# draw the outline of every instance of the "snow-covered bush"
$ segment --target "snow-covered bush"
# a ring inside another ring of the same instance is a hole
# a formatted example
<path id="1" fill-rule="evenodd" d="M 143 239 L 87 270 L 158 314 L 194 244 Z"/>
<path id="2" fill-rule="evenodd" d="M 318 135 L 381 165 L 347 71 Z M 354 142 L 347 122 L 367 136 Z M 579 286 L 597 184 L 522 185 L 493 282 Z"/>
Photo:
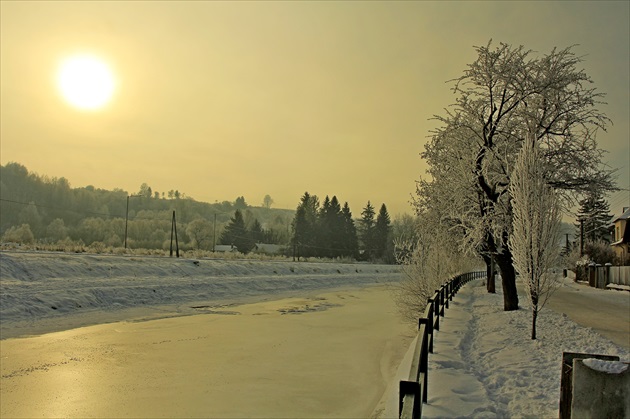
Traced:
<path id="1" fill-rule="evenodd" d="M 401 315 L 405 320 L 415 324 L 426 308 L 428 300 L 440 286 L 459 273 L 472 271 L 478 262 L 458 252 L 454 243 L 455 237 L 437 221 L 432 223 L 427 216 L 423 223 L 418 224 L 417 238 L 413 240 L 400 239 L 395 241 L 395 256 L 403 274 L 403 280 L 393 287 L 394 299 Z"/>

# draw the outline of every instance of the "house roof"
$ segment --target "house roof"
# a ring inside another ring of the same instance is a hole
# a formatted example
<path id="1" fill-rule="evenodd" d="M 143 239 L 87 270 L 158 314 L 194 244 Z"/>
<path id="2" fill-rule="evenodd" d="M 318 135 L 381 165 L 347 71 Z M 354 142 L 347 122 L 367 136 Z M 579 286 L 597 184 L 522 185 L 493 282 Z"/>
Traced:
<path id="1" fill-rule="evenodd" d="M 612 223 L 614 223 L 619 220 L 626 220 L 630 218 L 630 208 L 625 208 L 624 207 L 625 211 L 621 216 L 613 218 Z"/>

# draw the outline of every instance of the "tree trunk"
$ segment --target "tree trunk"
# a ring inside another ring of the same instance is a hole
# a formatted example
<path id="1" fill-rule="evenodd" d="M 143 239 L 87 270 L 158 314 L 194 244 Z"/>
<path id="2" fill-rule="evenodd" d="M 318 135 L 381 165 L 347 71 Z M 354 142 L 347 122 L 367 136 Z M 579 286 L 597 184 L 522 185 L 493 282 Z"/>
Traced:
<path id="1" fill-rule="evenodd" d="M 490 273 L 488 281 L 487 290 L 488 293 L 496 293 L 495 280 L 495 274 L 496 274 L 494 261 L 491 257 L 490 262 Z"/>
<path id="2" fill-rule="evenodd" d="M 537 307 L 533 307 L 532 310 L 532 331 L 531 338 L 532 340 L 536 340 L 536 329 L 537 311 L 538 313 Z"/>
<path id="3" fill-rule="evenodd" d="M 507 248 L 504 248 L 502 253 L 500 253 L 495 256 L 495 260 L 499 268 L 501 275 L 504 299 L 504 311 L 509 311 L 518 310 L 519 304 L 515 280 L 515 271 L 512 262 L 512 258 L 511 254 Z"/>
<path id="4" fill-rule="evenodd" d="M 495 286 L 495 274 L 493 262 L 491 256 L 483 255 L 482 257 L 486 265 L 487 279 L 487 293 L 496 293 Z"/>

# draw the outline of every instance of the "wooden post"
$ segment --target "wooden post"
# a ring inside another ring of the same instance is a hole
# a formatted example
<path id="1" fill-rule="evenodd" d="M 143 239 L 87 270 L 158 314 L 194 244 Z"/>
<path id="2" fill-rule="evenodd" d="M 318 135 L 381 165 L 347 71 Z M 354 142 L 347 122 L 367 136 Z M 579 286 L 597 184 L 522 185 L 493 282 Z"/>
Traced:
<path id="1" fill-rule="evenodd" d="M 176 221 L 175 210 L 173 210 L 172 220 L 172 224 L 174 231 L 176 247 L 176 257 L 178 258 L 180 257 L 179 253 L 178 240 L 177 234 Z"/>
<path id="2" fill-rule="evenodd" d="M 434 293 L 433 304 L 433 313 L 435 317 L 435 327 L 434 329 L 439 331 L 439 324 L 440 322 L 439 317 L 440 319 L 439 312 L 439 292 L 437 289 L 435 295 Z"/>
<path id="3" fill-rule="evenodd" d="M 399 384 L 399 418 L 402 414 L 404 405 L 403 402 L 406 395 L 414 395 L 414 400 L 412 417 L 416 418 L 420 418 L 420 386 L 419 382 L 402 380 Z"/>
<path id="4" fill-rule="evenodd" d="M 430 333 L 429 348 L 429 352 L 433 354 L 434 326 L 433 304 L 434 300 L 430 297 L 428 300 L 429 311 L 428 309 L 428 315 L 427 319 L 428 319 L 427 328 L 429 335 Z"/>
<path id="5" fill-rule="evenodd" d="M 173 246 L 174 228 L 174 212 L 173 210 L 173 215 L 171 229 L 170 248 L 169 257 L 172 257 L 173 255 Z"/>
<path id="6" fill-rule="evenodd" d="M 421 349 L 420 362 L 420 366 L 419 370 L 421 374 L 424 373 L 424 381 L 422 385 L 422 402 L 426 404 L 428 393 L 427 391 L 428 387 L 428 327 L 428 319 L 424 318 L 419 318 L 419 328 L 421 325 L 425 325 L 423 336 L 419 336 L 422 345 Z"/>

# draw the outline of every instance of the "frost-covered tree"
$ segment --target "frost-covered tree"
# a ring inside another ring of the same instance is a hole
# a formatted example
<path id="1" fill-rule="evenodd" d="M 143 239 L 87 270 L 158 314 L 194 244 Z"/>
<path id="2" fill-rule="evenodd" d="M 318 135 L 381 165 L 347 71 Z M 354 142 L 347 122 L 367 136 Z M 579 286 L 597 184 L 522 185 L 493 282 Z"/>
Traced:
<path id="1" fill-rule="evenodd" d="M 550 271 L 556 264 L 560 255 L 559 236 L 561 221 L 560 205 L 555 192 L 547 182 L 544 164 L 539 147 L 532 137 L 527 137 L 516 161 L 509 190 L 512 199 L 513 217 L 513 231 L 508 242 L 515 265 L 523 282 L 527 296 L 531 304 L 532 316 L 531 338 L 536 340 L 536 323 L 538 314 L 551 294 L 559 284 L 558 276 Z"/>
<path id="2" fill-rule="evenodd" d="M 582 234 L 581 229 L 583 229 L 584 239 L 592 242 L 603 241 L 609 242 L 609 233 L 608 228 L 611 223 L 612 216 L 608 202 L 604 199 L 602 191 L 598 189 L 591 189 L 586 192 L 585 196 L 579 203 L 580 207 L 577 216 L 578 223 L 574 225 L 576 226 L 578 238 Z M 579 219 L 583 224 L 581 227 Z"/>
<path id="3" fill-rule="evenodd" d="M 461 245 L 467 250 L 490 256 L 495 260 L 501 273 L 505 310 L 518 310 L 518 300 L 512 256 L 508 243 L 512 230 L 512 203 L 508 192 L 514 162 L 527 133 L 533 135 L 548 169 L 547 178 L 550 185 L 556 189 L 564 206 L 570 206 L 581 193 L 594 187 L 604 191 L 614 189 L 611 171 L 603 168 L 602 151 L 597 146 L 596 133 L 610 122 L 598 108 L 603 95 L 590 86 L 593 80 L 579 67 L 583 60 L 570 49 L 554 50 L 538 58 L 523 47 L 513 47 L 504 43 L 494 48 L 491 43 L 483 47 L 476 47 L 478 57 L 454 83 L 453 91 L 457 96 L 455 104 L 436 118 L 442 124 L 433 134 L 422 156 L 429 165 L 430 181 L 421 181 L 418 186 L 417 210 L 421 212 L 432 207 L 438 207 L 448 223 L 462 229 L 465 234 Z"/>
<path id="4" fill-rule="evenodd" d="M 470 271 L 476 265 L 475 260 L 459 253 L 454 249 L 453 242 L 461 237 L 455 235 L 435 234 L 436 231 L 445 231 L 446 227 L 437 213 L 426 212 L 428 213 L 418 214 L 415 234 L 411 237 L 402 236 L 395 239 L 395 250 L 396 260 L 401 266 L 403 277 L 401 281 L 393 286 L 394 300 L 402 317 L 409 322 L 415 323 L 425 309 L 428 300 L 440 286 L 459 273 Z"/>
<path id="5" fill-rule="evenodd" d="M 46 236 L 49 240 L 53 242 L 57 242 L 65 239 L 68 235 L 68 231 L 63 220 L 64 219 L 56 218 L 47 226 L 46 231 Z"/>
<path id="6" fill-rule="evenodd" d="M 28 224 L 23 224 L 19 226 L 12 226 L 6 231 L 2 237 L 2 242 L 10 242 L 24 244 L 30 244 L 34 243 L 34 236 Z"/>
<path id="7" fill-rule="evenodd" d="M 214 232 L 213 225 L 208 221 L 202 218 L 197 218 L 186 225 L 186 232 L 190 239 L 193 248 L 207 250 L 211 249 L 214 239 Z"/>

